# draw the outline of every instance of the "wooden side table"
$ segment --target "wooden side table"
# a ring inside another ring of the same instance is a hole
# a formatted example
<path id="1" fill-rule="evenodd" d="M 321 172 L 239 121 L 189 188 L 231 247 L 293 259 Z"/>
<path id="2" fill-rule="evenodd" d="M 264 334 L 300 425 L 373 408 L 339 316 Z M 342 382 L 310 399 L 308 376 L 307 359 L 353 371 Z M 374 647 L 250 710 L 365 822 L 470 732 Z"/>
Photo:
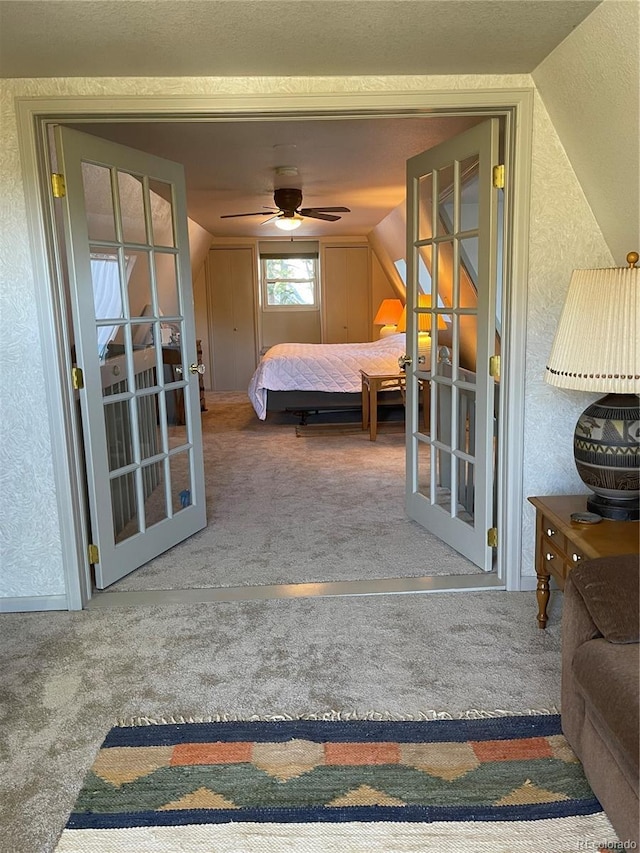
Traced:
<path id="1" fill-rule="evenodd" d="M 542 630 L 546 627 L 550 577 L 554 578 L 562 591 L 567 575 L 580 560 L 640 552 L 640 522 L 628 521 L 617 521 L 605 519 L 596 524 L 582 524 L 571 520 L 571 513 L 586 511 L 586 495 L 546 496 L 527 498 L 536 507 L 536 537 L 535 564 L 537 579 L 538 625 Z"/>
<path id="2" fill-rule="evenodd" d="M 405 373 L 389 374 L 370 374 L 360 369 L 362 381 L 362 430 L 369 429 L 369 436 L 371 441 L 375 441 L 377 437 L 377 423 L 378 407 L 377 396 L 379 391 L 400 390 L 404 389 Z"/>

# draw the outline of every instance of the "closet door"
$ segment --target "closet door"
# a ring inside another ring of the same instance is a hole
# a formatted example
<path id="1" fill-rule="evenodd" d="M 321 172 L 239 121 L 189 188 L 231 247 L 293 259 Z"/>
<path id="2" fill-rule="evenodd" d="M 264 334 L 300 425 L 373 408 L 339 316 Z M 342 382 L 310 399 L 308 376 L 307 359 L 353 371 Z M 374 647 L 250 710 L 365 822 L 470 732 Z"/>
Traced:
<path id="1" fill-rule="evenodd" d="M 212 361 L 212 388 L 216 391 L 246 390 L 256 366 L 255 304 L 255 273 L 253 250 L 249 247 L 234 248 L 212 248 L 208 257 L 208 296 L 210 341 Z"/>
<path id="2" fill-rule="evenodd" d="M 353 343 L 371 340 L 370 271 L 368 246 L 325 246 L 324 251 L 322 268 L 324 327 L 323 342 L 328 343 Z"/>

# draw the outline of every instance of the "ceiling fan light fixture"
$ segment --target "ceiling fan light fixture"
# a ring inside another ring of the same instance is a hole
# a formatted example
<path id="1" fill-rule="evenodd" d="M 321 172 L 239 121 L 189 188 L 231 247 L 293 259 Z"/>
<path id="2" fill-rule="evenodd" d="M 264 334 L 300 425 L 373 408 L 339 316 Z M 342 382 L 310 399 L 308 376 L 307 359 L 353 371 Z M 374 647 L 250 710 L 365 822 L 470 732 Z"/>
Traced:
<path id="1" fill-rule="evenodd" d="M 298 175 L 298 171 L 297 167 L 293 166 L 280 166 L 276 167 L 275 171 L 278 176 L 282 176 L 293 177 Z"/>
<path id="2" fill-rule="evenodd" d="M 275 224 L 278 229 L 285 231 L 292 231 L 300 227 L 303 221 L 303 218 L 298 216 L 289 217 L 281 216 L 275 219 Z"/>

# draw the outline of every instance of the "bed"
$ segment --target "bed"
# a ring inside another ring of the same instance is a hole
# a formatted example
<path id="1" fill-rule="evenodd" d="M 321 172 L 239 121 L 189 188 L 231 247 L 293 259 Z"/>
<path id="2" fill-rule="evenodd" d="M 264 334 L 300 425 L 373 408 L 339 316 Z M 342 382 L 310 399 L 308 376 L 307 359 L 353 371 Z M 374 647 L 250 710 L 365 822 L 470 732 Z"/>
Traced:
<path id="1" fill-rule="evenodd" d="M 273 346 L 264 354 L 250 382 L 248 394 L 258 417 L 263 421 L 270 411 L 303 412 L 345 408 L 359 408 L 361 404 L 361 370 L 378 374 L 398 372 L 398 358 L 405 353 L 405 333 L 399 333 L 372 342 L 344 344 L 283 343 Z"/>

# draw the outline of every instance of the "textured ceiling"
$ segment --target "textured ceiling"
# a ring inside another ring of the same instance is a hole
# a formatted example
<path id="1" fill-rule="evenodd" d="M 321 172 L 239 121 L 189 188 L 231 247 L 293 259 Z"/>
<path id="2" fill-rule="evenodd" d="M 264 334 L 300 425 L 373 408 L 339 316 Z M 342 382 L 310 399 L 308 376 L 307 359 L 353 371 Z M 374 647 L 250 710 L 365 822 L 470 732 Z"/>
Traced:
<path id="1" fill-rule="evenodd" d="M 599 4 L 600 0 L 177 0 L 44 0 L 0 0 L 0 77 L 194 76 L 295 76 L 516 73 L 529 73 Z"/>
<path id="2" fill-rule="evenodd" d="M 303 207 L 346 206 L 352 211 L 339 221 L 331 223 L 306 218 L 296 236 L 364 236 L 404 199 L 406 164 L 408 158 L 453 136 L 481 120 L 477 117 L 417 118 L 391 118 L 193 123 L 138 123 L 76 124 L 75 128 L 184 164 L 189 216 L 214 235 L 226 237 L 282 235 L 271 222 L 267 222 L 275 188 L 285 186 L 303 189 Z M 260 211 L 264 206 L 266 215 L 221 220 L 221 215 Z M 297 176 L 280 176 L 276 172 L 277 167 L 296 167 Z"/>

